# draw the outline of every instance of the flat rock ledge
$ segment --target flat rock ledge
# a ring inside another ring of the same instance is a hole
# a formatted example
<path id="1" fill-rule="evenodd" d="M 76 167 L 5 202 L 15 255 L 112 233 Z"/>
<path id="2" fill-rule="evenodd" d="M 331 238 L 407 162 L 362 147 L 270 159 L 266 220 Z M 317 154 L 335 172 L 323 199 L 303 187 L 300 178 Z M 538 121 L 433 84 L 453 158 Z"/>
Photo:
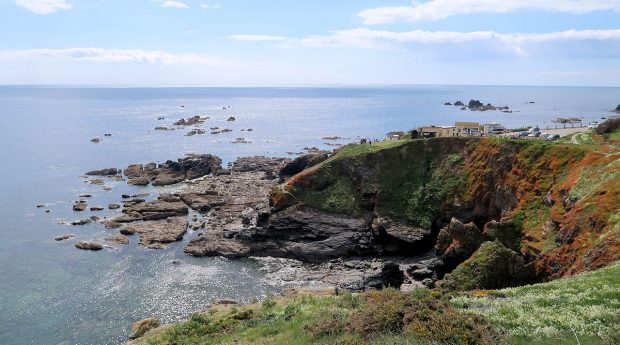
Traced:
<path id="1" fill-rule="evenodd" d="M 164 244 L 182 240 L 187 230 L 188 222 L 185 217 L 171 217 L 166 219 L 166 222 L 147 222 L 138 224 L 128 225 L 120 229 L 121 235 L 128 235 L 139 234 L 140 236 L 139 244 L 151 249 L 160 249 L 164 247 Z"/>

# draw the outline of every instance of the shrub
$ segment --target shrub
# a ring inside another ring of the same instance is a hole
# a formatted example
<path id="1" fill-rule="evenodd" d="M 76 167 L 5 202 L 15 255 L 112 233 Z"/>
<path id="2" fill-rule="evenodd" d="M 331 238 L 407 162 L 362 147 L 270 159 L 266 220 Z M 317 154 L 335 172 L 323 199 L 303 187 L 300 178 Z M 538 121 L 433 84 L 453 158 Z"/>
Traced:
<path id="1" fill-rule="evenodd" d="M 475 315 L 458 311 L 453 308 L 435 294 L 426 290 L 417 290 L 413 293 L 405 293 L 392 289 L 387 289 L 382 291 L 370 291 L 361 296 L 361 308 L 354 312 L 345 326 L 345 331 L 369 338 L 388 333 L 404 334 L 405 336 L 434 343 L 459 344 L 486 344 L 497 343 L 501 335 L 488 325 L 483 318 Z"/>

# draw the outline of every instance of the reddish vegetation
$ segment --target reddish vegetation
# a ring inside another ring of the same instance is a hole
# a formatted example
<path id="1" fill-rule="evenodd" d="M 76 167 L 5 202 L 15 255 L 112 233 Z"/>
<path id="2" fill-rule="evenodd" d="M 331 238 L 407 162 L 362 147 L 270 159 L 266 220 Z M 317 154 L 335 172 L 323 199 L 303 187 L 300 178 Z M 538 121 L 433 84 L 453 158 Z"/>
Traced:
<path id="1" fill-rule="evenodd" d="M 517 238 L 512 248 L 520 250 L 540 278 L 555 278 L 601 267 L 620 259 L 620 152 L 607 146 L 561 144 L 541 142 L 486 139 L 472 139 L 466 140 L 439 139 L 409 142 L 397 147 L 375 152 L 347 153 L 306 170 L 290 179 L 286 185 L 272 193 L 272 203 L 278 210 L 299 203 L 331 211 L 316 198 L 332 197 L 363 203 L 368 190 L 374 190 L 371 208 L 364 208 L 376 214 L 388 210 L 392 218 L 408 221 L 416 217 L 406 217 L 420 210 L 427 211 L 444 225 L 454 216 L 465 222 L 474 221 L 480 228 L 492 220 L 502 221 L 503 226 L 513 226 L 522 237 L 520 244 Z M 440 187 L 458 188 L 457 195 L 449 193 L 437 194 L 445 201 L 425 208 L 411 201 L 411 197 L 425 198 L 441 189 L 431 189 L 436 177 L 441 180 Z M 452 173 L 429 176 L 412 169 L 414 165 L 426 164 L 435 172 L 455 155 L 457 164 L 447 165 Z M 342 188 L 331 194 L 329 186 L 333 187 L 340 180 L 355 186 L 353 190 Z M 400 193 L 405 186 L 419 188 L 419 194 Z M 317 190 L 324 194 L 309 193 Z"/>
<path id="2" fill-rule="evenodd" d="M 477 215 L 494 216 L 502 210 L 497 210 L 497 194 L 508 189 L 516 198 L 516 205 L 504 214 L 505 218 L 521 225 L 523 236 L 521 251 L 533 260 L 534 267 L 539 276 L 556 277 L 598 268 L 620 259 L 620 227 L 617 219 L 620 206 L 620 175 L 614 176 L 620 167 L 620 153 L 611 153 L 602 147 L 594 149 L 568 145 L 538 145 L 484 140 L 479 144 L 471 145 L 466 162 L 466 170 L 469 174 L 467 196 L 470 202 L 476 205 Z M 581 192 L 575 188 L 586 189 Z"/>

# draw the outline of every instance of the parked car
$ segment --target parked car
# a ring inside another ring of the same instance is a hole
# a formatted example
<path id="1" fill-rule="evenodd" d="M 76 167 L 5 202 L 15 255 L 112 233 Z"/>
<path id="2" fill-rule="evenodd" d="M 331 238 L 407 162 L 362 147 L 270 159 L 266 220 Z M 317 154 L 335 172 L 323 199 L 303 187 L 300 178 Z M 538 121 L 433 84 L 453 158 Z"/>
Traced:
<path id="1" fill-rule="evenodd" d="M 546 140 L 551 140 L 549 141 L 560 139 L 560 135 L 558 134 L 551 134 L 547 136 Z"/>

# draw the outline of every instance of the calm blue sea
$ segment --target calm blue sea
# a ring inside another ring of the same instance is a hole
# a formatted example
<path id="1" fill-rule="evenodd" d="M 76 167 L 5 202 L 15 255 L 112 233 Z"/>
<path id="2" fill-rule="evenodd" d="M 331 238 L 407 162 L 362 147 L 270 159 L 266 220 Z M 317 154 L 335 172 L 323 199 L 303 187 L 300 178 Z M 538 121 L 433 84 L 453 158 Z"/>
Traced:
<path id="1" fill-rule="evenodd" d="M 179 158 L 188 153 L 212 153 L 229 162 L 240 156 L 253 155 L 284 156 L 310 146 L 326 148 L 324 136 L 340 136 L 352 139 L 336 141 L 342 143 L 362 137 L 381 138 L 389 131 L 407 129 L 427 124 L 449 124 L 459 120 L 487 122 L 496 121 L 511 127 L 534 125 L 545 127 L 556 117 L 584 117 L 586 122 L 610 115 L 608 110 L 620 103 L 620 88 L 425 86 L 352 88 L 104 88 L 6 87 L 0 89 L 0 344 L 119 344 L 125 341 L 132 321 L 155 315 L 167 322 L 184 319 L 194 311 L 202 310 L 215 298 L 232 298 L 246 301 L 279 291 L 280 286 L 264 279 L 256 264 L 250 261 L 233 261 L 217 258 L 195 258 L 184 256 L 182 249 L 189 238 L 160 251 L 146 250 L 133 246 L 94 253 L 73 249 L 72 242 L 55 243 L 53 237 L 73 231 L 81 239 L 101 238 L 110 233 L 98 224 L 75 227 L 58 224 L 64 220 L 86 218 L 71 211 L 71 205 L 81 193 L 95 194 L 89 205 L 105 205 L 119 200 L 122 193 L 159 192 L 153 188 L 129 187 L 120 182 L 110 191 L 86 184 L 78 177 L 88 170 Z M 195 115 L 211 116 L 208 126 L 234 129 L 228 134 L 184 136 L 185 131 L 153 131 L 155 126 L 170 125 L 174 120 Z M 442 103 L 461 100 L 466 103 L 471 98 L 511 107 L 515 113 L 461 111 Z M 250 140 L 250 144 L 231 144 L 238 136 Z M 95 136 L 103 139 L 98 145 L 90 142 Z M 228 116 L 236 116 L 237 122 L 226 122 Z M 97 216 L 113 215 L 107 209 Z M 36 208 L 36 204 L 48 204 L 47 208 Z M 245 128 L 252 128 L 253 132 L 241 132 Z"/>

